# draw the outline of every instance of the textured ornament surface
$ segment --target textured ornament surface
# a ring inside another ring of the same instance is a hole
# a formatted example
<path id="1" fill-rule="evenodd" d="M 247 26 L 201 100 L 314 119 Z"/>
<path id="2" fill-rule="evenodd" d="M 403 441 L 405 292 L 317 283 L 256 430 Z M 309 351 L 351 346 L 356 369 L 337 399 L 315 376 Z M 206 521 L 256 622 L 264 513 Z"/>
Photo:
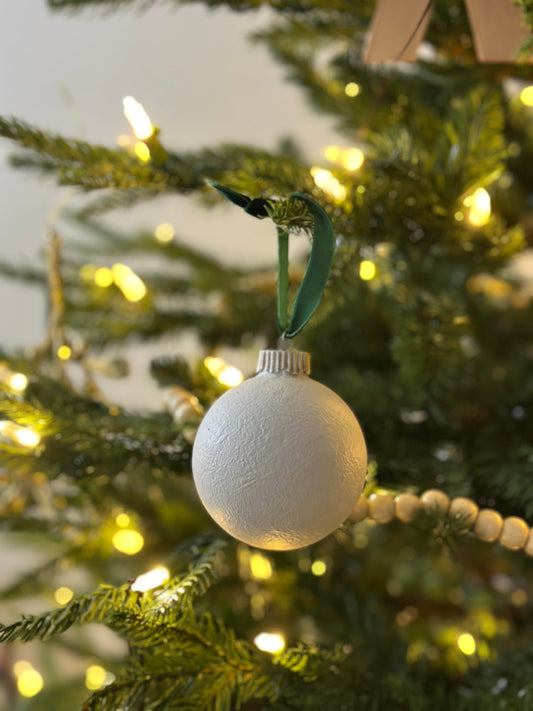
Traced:
<path id="1" fill-rule="evenodd" d="M 192 463 L 194 480 L 202 502 L 215 521 L 232 536 L 253 546 L 275 550 L 286 550 L 306 546 L 327 536 L 348 518 L 363 489 L 366 472 L 366 449 L 363 435 L 356 418 L 344 401 L 328 388 L 304 375 L 261 373 L 224 394 L 210 409 L 202 421 L 195 440 Z"/>

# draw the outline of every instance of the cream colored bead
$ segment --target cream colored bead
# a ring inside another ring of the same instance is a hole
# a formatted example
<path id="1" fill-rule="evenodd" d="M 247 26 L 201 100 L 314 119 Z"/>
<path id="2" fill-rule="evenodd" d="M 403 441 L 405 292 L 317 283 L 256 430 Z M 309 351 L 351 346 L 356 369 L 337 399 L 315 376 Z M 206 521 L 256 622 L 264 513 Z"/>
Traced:
<path id="1" fill-rule="evenodd" d="M 378 523 L 388 523 L 394 518 L 395 510 L 395 506 L 393 497 L 388 495 L 380 495 L 372 494 L 368 500 L 368 511 L 371 518 Z"/>
<path id="2" fill-rule="evenodd" d="M 443 491 L 435 489 L 431 489 L 424 492 L 420 498 L 424 509 L 429 513 L 438 513 L 445 514 L 448 512 L 450 504 L 450 499 Z"/>
<path id="3" fill-rule="evenodd" d="M 348 520 L 353 523 L 359 522 L 367 518 L 368 514 L 368 503 L 367 498 L 363 495 L 361 495 L 358 500 L 353 509 L 350 515 Z"/>
<path id="4" fill-rule="evenodd" d="M 532 556 L 533 556 L 533 530 L 531 530 L 525 545 L 524 547 L 524 551 L 527 555 Z"/>
<path id="5" fill-rule="evenodd" d="M 167 410 L 173 417 L 176 424 L 181 424 L 189 420 L 201 417 L 204 411 L 197 397 L 192 393 L 179 386 L 171 386 L 164 391 L 163 398 L 163 402 Z"/>
<path id="6" fill-rule="evenodd" d="M 530 534 L 530 529 L 527 523 L 521 518 L 515 516 L 511 516 L 504 519 L 503 525 L 499 540 L 503 546 L 511 550 L 518 550 L 525 546 Z"/>
<path id="7" fill-rule="evenodd" d="M 481 540 L 487 542 L 492 542 L 498 539 L 503 526 L 503 518 L 497 511 L 490 509 L 482 509 L 479 513 L 473 530 L 474 534 Z"/>
<path id="8" fill-rule="evenodd" d="M 198 426 L 190 426 L 192 427 L 187 427 L 182 430 L 182 434 L 185 439 L 188 443 L 192 445 L 194 443 L 198 429 Z"/>
<path id="9" fill-rule="evenodd" d="M 479 510 L 478 506 L 471 500 L 465 497 L 457 497 L 451 501 L 449 513 L 452 518 L 459 520 L 464 524 L 464 530 L 470 529 L 475 525 Z"/>
<path id="10" fill-rule="evenodd" d="M 407 493 L 398 495 L 395 499 L 395 516 L 401 521 L 407 523 L 411 522 L 422 508 L 422 502 L 417 496 Z"/>

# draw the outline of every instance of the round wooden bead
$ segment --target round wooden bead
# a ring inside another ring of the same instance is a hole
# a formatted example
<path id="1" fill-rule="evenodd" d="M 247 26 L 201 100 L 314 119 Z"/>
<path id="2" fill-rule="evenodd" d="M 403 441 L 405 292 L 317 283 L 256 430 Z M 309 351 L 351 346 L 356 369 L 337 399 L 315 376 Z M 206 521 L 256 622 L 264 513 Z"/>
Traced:
<path id="1" fill-rule="evenodd" d="M 359 522 L 367 518 L 368 514 L 368 503 L 367 498 L 363 495 L 361 495 L 358 500 L 353 509 L 350 515 L 348 520 L 353 523 Z"/>
<path id="2" fill-rule="evenodd" d="M 503 518 L 497 511 L 490 509 L 482 509 L 479 513 L 474 526 L 473 533 L 481 540 L 487 542 L 492 542 L 498 539 L 503 526 Z"/>
<path id="3" fill-rule="evenodd" d="M 525 545 L 524 547 L 524 551 L 527 555 L 532 556 L 533 556 L 533 530 L 531 530 Z"/>
<path id="4" fill-rule="evenodd" d="M 416 515 L 422 508 L 422 503 L 418 497 L 408 493 L 398 495 L 395 499 L 395 516 L 401 521 L 407 523 L 412 521 Z"/>
<path id="5" fill-rule="evenodd" d="M 457 497 L 451 501 L 449 512 L 452 518 L 460 520 L 463 523 L 464 531 L 473 527 L 477 518 L 479 509 L 475 502 L 465 497 Z"/>
<path id="6" fill-rule="evenodd" d="M 499 540 L 503 546 L 511 550 L 518 550 L 524 546 L 528 540 L 530 533 L 530 529 L 527 523 L 522 518 L 511 516 L 504 519 L 502 529 Z"/>
<path id="7" fill-rule="evenodd" d="M 370 517 L 375 521 L 382 524 L 390 522 L 394 518 L 395 512 L 395 505 L 393 497 L 389 495 L 380 495 L 372 494 L 368 500 L 368 512 Z"/>
<path id="8" fill-rule="evenodd" d="M 450 504 L 450 499 L 443 491 L 435 489 L 431 489 L 424 492 L 420 498 L 424 509 L 429 513 L 438 513 L 445 514 L 448 512 Z"/>

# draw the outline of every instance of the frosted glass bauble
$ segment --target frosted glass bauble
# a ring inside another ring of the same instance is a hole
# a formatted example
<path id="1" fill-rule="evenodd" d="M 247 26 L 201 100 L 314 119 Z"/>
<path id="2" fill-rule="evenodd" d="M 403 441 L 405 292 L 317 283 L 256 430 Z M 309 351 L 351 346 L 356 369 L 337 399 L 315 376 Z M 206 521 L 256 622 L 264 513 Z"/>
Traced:
<path id="1" fill-rule="evenodd" d="M 200 425 L 194 444 L 192 460 L 193 475 L 199 496 L 213 519 L 232 536 L 253 546 L 273 550 L 288 550 L 306 546 L 327 536 L 348 518 L 363 489 L 367 460 L 363 434 L 356 418 L 344 401 L 331 390 L 308 377 L 310 358 L 307 352 L 272 350 L 260 352 L 257 374 L 224 394 L 209 410 Z"/>

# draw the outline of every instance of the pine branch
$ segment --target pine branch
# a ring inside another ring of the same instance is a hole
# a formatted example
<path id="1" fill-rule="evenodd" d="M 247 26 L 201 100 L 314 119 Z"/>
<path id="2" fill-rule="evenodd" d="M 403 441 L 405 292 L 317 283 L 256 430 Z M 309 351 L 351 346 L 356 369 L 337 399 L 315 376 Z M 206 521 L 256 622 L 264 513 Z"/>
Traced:
<path id="1" fill-rule="evenodd" d="M 82 625 L 92 622 L 100 622 L 106 624 L 113 629 L 117 629 L 116 621 L 129 614 L 138 615 L 156 616 L 161 607 L 165 606 L 165 620 L 170 619 L 175 620 L 191 613 L 192 603 L 196 596 L 204 594 L 217 576 L 214 566 L 216 556 L 225 544 L 215 540 L 193 557 L 189 570 L 185 576 L 175 578 L 157 591 L 148 593 L 139 593 L 131 591 L 131 582 L 118 587 L 103 585 L 91 593 L 75 596 L 64 607 L 36 616 L 26 616 L 20 621 L 11 625 L 0 627 L 0 642 L 29 641 L 36 639 L 46 640 L 63 633 L 73 625 Z M 129 628 L 120 622 L 118 628 L 126 637 Z"/>

